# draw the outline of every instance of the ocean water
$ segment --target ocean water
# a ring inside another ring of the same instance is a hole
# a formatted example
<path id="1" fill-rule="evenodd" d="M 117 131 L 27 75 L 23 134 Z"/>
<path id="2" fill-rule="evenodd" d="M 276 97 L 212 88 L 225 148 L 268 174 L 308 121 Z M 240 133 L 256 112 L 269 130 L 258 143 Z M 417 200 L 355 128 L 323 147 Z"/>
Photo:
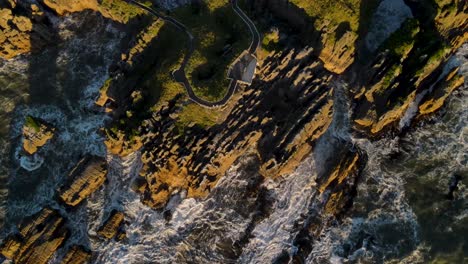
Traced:
<path id="1" fill-rule="evenodd" d="M 116 55 L 116 48 L 123 36 L 113 25 L 96 14 L 89 12 L 78 15 L 70 15 L 58 20 L 52 20 L 57 31 L 55 35 L 63 41 L 59 44 L 51 46 L 40 54 L 1 62 L 0 73 L 0 82 L 2 82 L 2 109 L 0 119 L 2 123 L 1 140 L 3 147 L 0 156 L 2 166 L 0 170 L 2 179 L 0 204 L 4 226 L 2 236 L 9 232 L 20 219 L 37 211 L 44 206 L 59 207 L 52 198 L 57 187 L 66 176 L 68 171 L 85 152 L 102 156 L 106 155 L 103 139 L 98 130 L 108 118 L 102 111 L 94 106 L 99 89 L 108 77 L 107 70 Z M 53 125 L 57 129 L 53 140 L 33 156 L 24 155 L 21 144 L 23 123 L 27 115 L 40 118 Z M 89 24 L 95 25 L 90 29 Z"/>

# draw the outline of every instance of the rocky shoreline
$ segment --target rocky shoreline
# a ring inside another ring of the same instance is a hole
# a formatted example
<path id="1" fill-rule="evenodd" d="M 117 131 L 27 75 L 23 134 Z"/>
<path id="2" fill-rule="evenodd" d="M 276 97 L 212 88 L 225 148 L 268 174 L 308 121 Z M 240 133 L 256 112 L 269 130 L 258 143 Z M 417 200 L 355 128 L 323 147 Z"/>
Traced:
<path id="1" fill-rule="evenodd" d="M 139 108 L 147 95 L 139 91 L 137 83 L 145 81 L 139 75 L 148 74 L 160 55 L 152 52 L 165 23 L 149 18 L 125 4 L 117 6 L 115 1 L 68 1 L 46 0 L 39 5 L 0 1 L 0 14 L 5 14 L 0 21 L 0 29 L 14 37 L 0 39 L 6 48 L 0 54 L 5 60 L 30 52 L 40 52 L 46 45 L 39 45 L 33 49 L 25 43 L 31 38 L 48 44 L 52 40 L 47 33 L 48 21 L 44 16 L 45 8 L 52 10 L 59 16 L 88 9 L 98 12 L 105 17 L 122 24 L 135 23 L 141 28 L 111 69 L 111 77 L 103 86 L 96 103 L 100 110 L 108 113 L 113 119 L 104 130 L 108 154 L 124 157 L 137 151 L 141 152 L 142 171 L 127 185 L 140 195 L 142 203 L 171 217 L 169 205 L 173 199 L 185 193 L 184 199 L 206 199 L 230 169 L 246 157 L 255 157 L 255 172 L 261 180 L 285 178 L 293 173 L 304 160 L 314 153 L 315 145 L 336 127 L 337 103 L 337 85 L 343 84 L 350 108 L 349 133 L 371 140 L 399 135 L 405 129 L 443 109 L 445 102 L 455 90 L 466 85 L 458 67 L 449 63 L 453 55 L 468 39 L 468 3 L 457 1 L 439 1 L 438 11 L 432 15 L 432 23 L 426 22 L 426 13 L 407 20 L 382 45 L 372 57 L 363 62 L 360 53 L 362 42 L 359 32 L 348 30 L 339 36 L 331 36 L 338 28 L 315 29 L 296 21 L 309 21 L 303 10 L 292 7 L 284 7 L 283 1 L 256 1 L 246 5 L 260 24 L 267 15 L 283 19 L 296 26 L 301 34 L 311 33 L 315 39 L 309 43 L 286 43 L 283 49 L 269 52 L 262 60 L 252 85 L 241 87 L 231 103 L 219 111 L 223 113 L 223 119 L 208 128 L 192 123 L 181 129 L 178 121 L 185 105 L 190 104 L 184 94 L 177 94 L 154 109 Z M 311 252 L 310 244 L 300 241 L 314 241 L 334 221 L 340 221 L 352 206 L 362 170 L 367 165 L 367 153 L 353 145 L 349 138 L 330 146 L 331 155 L 324 163 L 315 181 L 310 183 L 317 191 L 321 201 L 319 210 L 326 218 L 315 217 L 304 223 L 294 241 L 298 248 L 293 258 L 304 261 Z M 0 252 L 3 257 L 18 263 L 48 263 L 58 249 L 64 246 L 69 236 L 66 220 L 59 210 L 44 208 L 18 225 L 18 233 L 10 235 L 3 240 Z M 69 211 L 78 208 L 94 193 L 105 186 L 109 165 L 104 157 L 85 156 L 70 172 L 57 192 L 57 198 Z M 39 119 L 31 118 L 26 121 L 23 131 L 25 152 L 33 154 L 53 138 L 55 128 Z M 104 240 L 126 241 L 126 211 L 112 210 L 96 232 Z M 86 263 L 92 260 L 94 254 L 85 245 L 70 245 L 61 263 Z M 258 199 L 258 186 L 245 193 Z M 241 245 L 247 243 L 251 234 L 247 231 L 245 238 L 235 242 Z M 290 259 L 289 252 L 277 257 L 278 261 Z M 413 4 L 409 8 L 426 10 L 424 5 Z M 145 112 L 143 119 L 128 113 Z M 435 35 L 437 40 L 425 45 Z M 263 215 L 259 213 L 256 221 L 260 222 Z M 280 27 L 284 34 L 292 33 Z"/>

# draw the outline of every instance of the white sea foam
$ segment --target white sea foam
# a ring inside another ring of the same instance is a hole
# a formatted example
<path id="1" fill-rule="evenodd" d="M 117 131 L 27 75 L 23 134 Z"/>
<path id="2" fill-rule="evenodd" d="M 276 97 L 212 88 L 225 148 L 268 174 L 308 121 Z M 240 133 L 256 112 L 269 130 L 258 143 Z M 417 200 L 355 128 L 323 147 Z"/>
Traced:
<path id="1" fill-rule="evenodd" d="M 374 51 L 394 32 L 398 29 L 405 20 L 412 17 L 411 9 L 405 4 L 403 0 L 383 0 L 379 5 L 372 19 L 372 23 L 370 25 L 370 29 L 368 34 L 366 37 L 366 44 L 369 50 Z"/>
<path id="2" fill-rule="evenodd" d="M 44 161 L 44 160 L 41 156 L 36 154 L 31 156 L 24 155 L 20 157 L 20 166 L 26 170 L 29 171 L 33 171 L 41 167 Z"/>
<path id="3" fill-rule="evenodd" d="M 312 203 L 314 202 L 312 198 L 316 196 L 317 191 L 314 186 L 316 177 L 314 160 L 311 156 L 303 162 L 293 174 L 283 179 L 275 181 L 269 179 L 265 185 L 272 191 L 275 198 L 272 214 L 266 219 L 259 223 L 252 232 L 253 237 L 249 242 L 249 244 L 245 247 L 239 260 L 242 263 L 270 263 L 285 250 L 292 252 L 296 249 L 292 245 L 292 240 L 299 230 L 295 230 L 294 225 L 300 217 L 308 212 Z"/>
<path id="4" fill-rule="evenodd" d="M 420 104 L 425 95 L 432 92 L 434 88 L 442 79 L 446 77 L 449 72 L 455 68 L 459 67 L 458 73 L 467 76 L 468 66 L 468 60 L 464 59 L 468 54 L 468 43 L 466 43 L 453 55 L 445 65 L 441 73 L 438 78 L 429 88 L 418 94 L 415 99 L 410 105 L 404 115 L 401 119 L 399 123 L 399 128 L 402 129 L 410 125 L 418 110 Z"/>

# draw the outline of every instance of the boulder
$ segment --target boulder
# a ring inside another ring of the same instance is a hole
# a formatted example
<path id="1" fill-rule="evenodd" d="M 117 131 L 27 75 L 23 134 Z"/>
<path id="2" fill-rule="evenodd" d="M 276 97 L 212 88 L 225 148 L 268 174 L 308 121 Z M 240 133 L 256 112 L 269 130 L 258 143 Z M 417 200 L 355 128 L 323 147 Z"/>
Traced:
<path id="1" fill-rule="evenodd" d="M 106 221 L 103 224 L 98 230 L 97 232 L 99 236 L 106 239 L 110 239 L 115 238 L 118 240 L 122 240 L 125 236 L 125 231 L 123 230 L 124 218 L 124 213 L 116 210 L 113 210 L 110 214 Z"/>
<path id="2" fill-rule="evenodd" d="M 43 21 L 44 15 L 41 9 L 36 5 L 29 5 L 26 3 L 21 2 L 17 5 L 15 1 L 9 1 L 8 5 L 0 6 L 0 58 L 11 59 L 19 55 L 33 51 L 39 50 L 54 39 L 52 31 Z"/>
<path id="3" fill-rule="evenodd" d="M 107 162 L 104 158 L 88 155 L 79 161 L 77 165 L 70 171 L 67 181 L 59 190 L 59 199 L 69 206 L 76 206 L 102 186 L 106 179 L 108 168 Z"/>
<path id="4" fill-rule="evenodd" d="M 23 148 L 25 152 L 31 155 L 37 152 L 39 148 L 43 146 L 53 138 L 55 130 L 52 126 L 48 124 L 44 121 L 38 118 L 34 118 L 30 116 L 28 116 L 23 126 Z"/>
<path id="5" fill-rule="evenodd" d="M 69 248 L 69 249 L 64 257 L 61 262 L 61 264 L 84 264 L 89 263 L 90 260 L 92 255 L 91 256 L 91 251 L 90 251 L 83 246 L 79 245 L 74 245 Z"/>

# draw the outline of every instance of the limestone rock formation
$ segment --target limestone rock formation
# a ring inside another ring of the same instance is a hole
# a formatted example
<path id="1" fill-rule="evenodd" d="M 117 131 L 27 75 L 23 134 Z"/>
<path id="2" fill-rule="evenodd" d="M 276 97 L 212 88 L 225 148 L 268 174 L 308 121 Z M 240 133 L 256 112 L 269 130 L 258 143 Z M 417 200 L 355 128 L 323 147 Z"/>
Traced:
<path id="1" fill-rule="evenodd" d="M 34 118 L 30 116 L 27 116 L 23 128 L 23 148 L 25 152 L 31 155 L 37 152 L 39 148 L 43 146 L 53 138 L 55 130 L 52 126 L 48 124 L 44 121 L 38 118 Z"/>
<path id="2" fill-rule="evenodd" d="M 139 67 L 139 65 L 146 65 L 145 61 L 148 57 L 148 52 L 152 49 L 151 45 L 155 43 L 160 30 L 165 24 L 163 20 L 155 19 L 140 32 L 136 36 L 130 43 L 128 50 L 121 54 L 121 60 L 118 64 L 118 71 L 122 72 L 127 71 L 135 67 Z M 110 113 L 114 110 L 113 108 L 116 96 L 115 95 L 120 93 L 112 90 L 113 89 L 117 80 L 113 78 L 109 78 L 103 85 L 100 90 L 100 94 L 96 101 L 96 104 L 101 107 L 105 107 L 105 111 Z M 125 142 L 124 138 L 119 138 L 120 135 L 115 135 L 112 141 L 110 136 L 106 142 L 109 149 L 112 149 L 114 154 L 119 154 L 123 152 L 122 146 Z M 138 144 L 134 149 L 138 149 L 141 145 Z"/>
<path id="3" fill-rule="evenodd" d="M 32 263 L 37 264 L 48 263 L 49 260 L 59 247 L 61 247 L 67 239 L 69 232 L 65 225 L 65 219 L 56 211 L 48 208 L 44 208 L 39 212 L 28 219 L 24 220 L 18 227 L 19 233 L 6 238 L 1 248 L 0 253 L 7 258 L 12 260 L 15 263 Z"/>
<path id="4" fill-rule="evenodd" d="M 80 245 L 74 245 L 69 248 L 69 249 L 64 257 L 61 262 L 61 264 L 85 264 L 90 262 L 91 256 L 91 252 L 84 247 Z"/>
<path id="5" fill-rule="evenodd" d="M 106 239 L 110 239 L 115 238 L 118 240 L 121 240 L 125 238 L 125 232 L 123 228 L 124 220 L 124 213 L 121 212 L 116 210 L 113 210 L 107 219 L 99 229 L 97 232 L 100 236 Z"/>
<path id="6" fill-rule="evenodd" d="M 448 74 L 438 83 L 437 83 L 435 88 L 426 95 L 421 102 L 418 108 L 418 113 L 420 117 L 426 116 L 433 113 L 442 108 L 446 100 L 454 90 L 460 87 L 465 83 L 465 78 L 461 75 L 457 75 L 458 68 L 455 68 Z"/>
<path id="7" fill-rule="evenodd" d="M 380 51 L 370 64 L 361 70 L 362 75 L 368 78 L 361 78 L 353 94 L 355 105 L 353 116 L 356 129 L 373 137 L 380 135 L 393 128 L 405 126 L 408 118 L 412 115 L 424 116 L 441 108 L 449 95 L 464 83 L 463 77 L 458 75 L 456 68 L 444 68 L 450 57 L 468 38 L 466 31 L 468 24 L 466 13 L 468 6 L 465 1 L 438 1 L 438 11 L 434 19 L 435 27 L 427 18 L 426 12 L 414 12 L 418 16 L 414 19 L 409 19 L 383 43 Z M 425 4 L 417 2 L 412 8 L 423 9 Z"/>
<path id="8" fill-rule="evenodd" d="M 262 175 L 273 177 L 289 173 L 311 152 L 315 140 L 326 131 L 332 120 L 333 108 L 331 74 L 325 70 L 322 64 L 316 61 L 311 49 L 301 50 L 289 50 L 275 54 L 267 59 L 258 73 L 263 77 L 245 89 L 236 104 L 222 124 L 212 127 L 207 130 L 193 125 L 182 136 L 177 130 L 176 122 L 178 109 L 175 102 L 163 107 L 151 120 L 147 120 L 144 130 L 149 131 L 143 138 L 143 153 L 142 158 L 144 165 L 140 175 L 145 181 L 140 181 L 136 189 L 142 192 L 144 203 L 155 208 L 163 208 L 173 192 L 184 190 L 188 190 L 188 197 L 205 197 L 228 169 L 242 154 L 253 152 L 260 156 Z"/>
<path id="9" fill-rule="evenodd" d="M 143 52 L 149 45 L 158 35 L 160 30 L 163 26 L 165 24 L 163 20 L 158 19 L 155 20 L 141 32 L 136 36 L 136 39 L 130 50 L 126 53 L 122 54 L 122 60 L 126 63 L 130 65 L 134 63 L 137 58 L 137 56 L 142 54 Z"/>
<path id="10" fill-rule="evenodd" d="M 21 54 L 39 50 L 46 44 L 52 41 L 54 37 L 49 28 L 44 23 L 44 18 L 42 10 L 36 5 L 29 5 L 25 2 L 21 2 L 17 4 L 14 2 L 8 2 L 7 6 L 0 6 L 0 58 L 10 59 Z"/>
<path id="11" fill-rule="evenodd" d="M 450 39 L 452 45 L 456 47 L 460 46 L 467 41 L 468 37 L 468 2 L 461 0 L 438 0 L 434 2 L 437 6 L 437 14 L 435 18 L 435 24 L 438 30 L 446 39 Z"/>
<path id="12" fill-rule="evenodd" d="M 301 229 L 295 237 L 292 243 L 299 248 L 294 258 L 299 262 L 304 262 L 307 258 L 313 249 L 313 241 L 319 240 L 324 231 L 342 221 L 344 217 L 351 207 L 357 194 L 357 188 L 362 171 L 367 161 L 367 157 L 348 143 L 344 142 L 340 142 L 337 144 L 330 143 L 329 147 L 334 148 L 332 156 L 328 157 L 321 166 L 321 170 L 316 180 L 317 185 L 317 195 L 314 199 L 320 200 L 318 207 L 311 211 Z"/>
<path id="13" fill-rule="evenodd" d="M 355 50 L 355 43 L 358 39 L 358 35 L 354 32 L 348 31 L 342 35 L 339 39 L 335 39 L 334 32 L 336 32 L 337 28 L 333 28 L 335 29 L 331 32 L 323 36 L 323 48 L 319 56 L 319 57 L 324 63 L 324 67 L 328 70 L 337 74 L 341 74 L 347 70 L 350 65 L 354 62 Z"/>
<path id="14" fill-rule="evenodd" d="M 329 169 L 317 179 L 318 186 L 317 186 L 320 193 L 327 193 L 328 198 L 324 208 L 325 212 L 330 215 L 337 216 L 345 212 L 348 207 L 350 207 L 352 200 L 356 194 L 356 188 L 359 177 L 366 160 L 357 150 L 352 151 L 346 148 L 343 150 L 339 150 L 333 161 L 331 166 L 327 166 Z"/>
<path id="15" fill-rule="evenodd" d="M 136 136 L 131 139 L 128 139 L 123 133 L 119 132 L 118 132 L 112 135 L 108 135 L 108 136 L 105 142 L 104 142 L 109 152 L 115 155 L 120 155 L 118 156 L 124 157 L 132 153 L 133 153 L 142 147 L 142 142 L 140 137 Z"/>
<path id="16" fill-rule="evenodd" d="M 106 179 L 108 168 L 107 161 L 103 158 L 95 156 L 87 156 L 82 159 L 79 162 L 69 173 L 67 181 L 59 190 L 59 196 L 61 201 L 70 206 L 76 206 L 102 186 Z"/>
<path id="17" fill-rule="evenodd" d="M 267 10 L 279 19 L 287 21 L 290 27 L 299 32 L 303 41 L 315 49 L 316 54 L 322 61 L 326 69 L 337 74 L 342 74 L 354 63 L 355 59 L 357 42 L 359 35 L 359 27 L 366 27 L 360 24 L 360 19 L 364 19 L 370 14 L 375 4 L 369 1 L 364 4 L 362 0 L 346 0 L 333 3 L 326 1 L 316 1 L 294 0 L 287 1 L 279 0 L 268 1 L 266 0 L 259 1 L 253 1 L 248 4 L 258 13 L 262 13 Z"/>

